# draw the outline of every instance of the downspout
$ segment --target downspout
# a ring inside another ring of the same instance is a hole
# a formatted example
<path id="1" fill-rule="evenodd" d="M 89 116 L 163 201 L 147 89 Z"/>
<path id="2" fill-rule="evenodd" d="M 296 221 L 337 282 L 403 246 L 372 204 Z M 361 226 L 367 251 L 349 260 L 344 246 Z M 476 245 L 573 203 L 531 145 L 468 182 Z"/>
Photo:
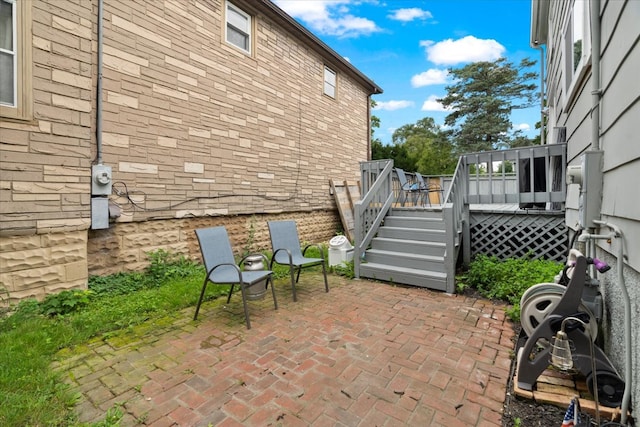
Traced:
<path id="1" fill-rule="evenodd" d="M 531 47 L 540 50 L 540 116 L 541 123 L 540 140 L 540 145 L 545 145 L 545 115 L 544 91 L 545 78 L 544 71 L 545 67 L 544 58 L 544 50 L 542 46 L 538 44 L 536 44 Z"/>
<path id="2" fill-rule="evenodd" d="M 372 128 L 373 130 L 371 123 L 371 96 L 370 94 L 367 98 L 367 115 L 368 119 L 367 130 L 368 130 L 367 137 L 367 161 L 371 161 L 372 159 Z"/>
<path id="3" fill-rule="evenodd" d="M 632 357 L 631 316 L 631 305 L 629 296 L 624 279 L 623 269 L 624 267 L 624 256 L 623 237 L 621 229 L 617 226 L 601 220 L 593 220 L 597 225 L 607 227 L 612 231 L 608 234 L 604 235 L 588 234 L 583 233 L 578 238 L 578 242 L 584 242 L 590 240 L 595 244 L 595 240 L 608 240 L 614 238 L 620 239 L 617 250 L 617 280 L 622 292 L 624 307 L 624 324 L 625 370 L 624 374 L 625 388 L 622 399 L 621 410 L 621 424 L 627 425 L 627 415 L 630 404 L 632 375 L 631 377 L 632 361 Z"/>
<path id="4" fill-rule="evenodd" d="M 98 0 L 97 44 L 97 85 L 96 92 L 97 90 L 96 103 L 96 147 L 97 151 L 96 158 L 96 163 L 102 165 L 102 85 L 103 53 L 103 0 Z"/>
<path id="5" fill-rule="evenodd" d="M 590 4 L 591 6 L 590 16 L 591 20 L 591 34 L 592 78 L 592 106 L 591 113 L 592 135 L 591 149 L 595 151 L 600 150 L 600 115 L 599 111 L 601 96 L 600 77 L 601 51 L 601 36 L 600 13 L 600 0 L 591 0 Z"/>

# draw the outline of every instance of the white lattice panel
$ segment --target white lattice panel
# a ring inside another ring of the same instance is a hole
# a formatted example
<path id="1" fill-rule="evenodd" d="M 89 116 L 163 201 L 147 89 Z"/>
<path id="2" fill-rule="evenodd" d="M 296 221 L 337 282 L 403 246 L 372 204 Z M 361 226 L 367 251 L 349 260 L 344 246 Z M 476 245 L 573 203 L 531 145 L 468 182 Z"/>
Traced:
<path id="1" fill-rule="evenodd" d="M 523 257 L 531 254 L 534 259 L 545 259 L 564 262 L 567 252 L 567 228 L 564 222 L 564 214 L 521 214 L 482 213 L 472 212 L 470 224 L 471 234 L 471 250 L 472 256 L 480 253 L 502 259 Z"/>

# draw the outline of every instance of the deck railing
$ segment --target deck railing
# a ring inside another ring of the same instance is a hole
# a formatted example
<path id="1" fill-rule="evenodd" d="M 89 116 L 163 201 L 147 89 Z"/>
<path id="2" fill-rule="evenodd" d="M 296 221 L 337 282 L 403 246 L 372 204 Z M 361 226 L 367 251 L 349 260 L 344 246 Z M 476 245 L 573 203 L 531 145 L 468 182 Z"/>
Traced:
<path id="1" fill-rule="evenodd" d="M 566 144 L 562 143 L 495 151 L 466 154 L 460 157 L 453 176 L 425 176 L 431 183 L 438 182 L 443 190 L 440 201 L 449 240 L 447 244 L 447 265 L 452 278 L 458 253 L 462 247 L 464 264 L 470 263 L 471 251 L 470 247 L 469 204 L 518 204 L 520 208 L 533 208 L 562 211 L 566 195 Z M 401 193 L 397 177 L 393 170 L 393 160 L 386 159 L 366 162 L 361 162 L 361 181 L 363 198 L 354 205 L 354 269 L 358 278 L 361 258 L 391 207 L 397 206 Z M 414 175 L 407 171 L 408 180 L 413 183 Z"/>
<path id="2" fill-rule="evenodd" d="M 448 238 L 446 245 L 445 263 L 447 270 L 447 274 L 448 280 L 454 280 L 456 262 L 458 257 L 458 253 L 461 247 L 463 248 L 463 263 L 466 267 L 470 261 L 470 248 L 467 252 L 466 247 L 471 247 L 467 244 L 463 244 L 470 241 L 469 220 L 468 181 L 464 178 L 468 176 L 468 166 L 462 157 L 460 157 L 448 189 L 445 194 L 442 208 L 443 210 L 443 217 Z"/>
<path id="3" fill-rule="evenodd" d="M 561 143 L 504 150 L 465 154 L 462 158 L 468 169 L 468 202 L 472 204 L 483 204 L 506 203 L 518 204 L 522 207 L 535 207 L 544 208 L 547 203 L 552 203 L 551 209 L 558 210 L 565 201 L 566 193 L 566 143 Z M 511 165 L 513 172 L 507 172 L 505 165 Z"/>

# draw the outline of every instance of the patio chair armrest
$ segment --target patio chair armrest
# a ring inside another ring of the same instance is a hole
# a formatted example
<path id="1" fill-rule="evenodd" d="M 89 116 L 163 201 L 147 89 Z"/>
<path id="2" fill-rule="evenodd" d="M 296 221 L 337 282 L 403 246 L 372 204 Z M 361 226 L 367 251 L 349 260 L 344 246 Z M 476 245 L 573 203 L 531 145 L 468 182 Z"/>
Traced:
<path id="1" fill-rule="evenodd" d="M 288 249 L 284 248 L 281 248 L 274 251 L 273 251 L 271 260 L 269 264 L 269 268 L 271 271 L 274 262 L 278 263 L 277 262 L 276 260 L 276 256 L 280 251 L 284 251 L 287 253 L 289 261 L 289 265 L 293 263 L 292 253 Z"/>
<path id="2" fill-rule="evenodd" d="M 207 273 L 206 279 L 209 280 L 212 273 L 218 268 L 224 266 L 231 266 L 235 268 L 238 274 L 238 282 L 242 281 L 241 280 L 241 271 L 237 264 L 231 263 L 222 263 L 215 266 L 209 271 Z"/>
<path id="3" fill-rule="evenodd" d="M 302 251 L 303 257 L 306 253 L 307 249 L 314 247 L 318 249 L 320 256 L 324 261 L 324 249 L 318 244 L 307 244 Z"/>

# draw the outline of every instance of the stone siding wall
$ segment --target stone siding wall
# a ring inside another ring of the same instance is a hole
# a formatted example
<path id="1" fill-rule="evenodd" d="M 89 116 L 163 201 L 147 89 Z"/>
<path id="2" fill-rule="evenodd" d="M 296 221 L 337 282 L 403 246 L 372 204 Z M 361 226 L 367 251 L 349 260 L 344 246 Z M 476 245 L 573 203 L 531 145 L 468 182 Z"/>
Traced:
<path id="1" fill-rule="evenodd" d="M 368 124 L 368 93 L 346 73 L 264 14 L 251 2 L 237 2 L 254 20 L 253 52 L 248 54 L 225 42 L 224 1 L 194 2 L 127 2 L 107 0 L 105 4 L 105 46 L 104 163 L 113 167 L 114 190 L 118 194 L 111 199 L 120 207 L 119 222 L 173 218 L 334 209 L 334 202 L 329 192 L 329 179 L 359 179 L 359 162 L 367 158 Z M 336 99 L 323 94 L 323 73 L 325 64 L 338 72 Z"/>
<path id="2" fill-rule="evenodd" d="M 29 6 L 32 26 L 32 40 L 20 41 L 32 45 L 32 92 L 33 116 L 23 120 L 12 120 L 0 117 L 0 236 L 7 236 L 43 234 L 82 224 L 88 228 L 90 215 L 90 190 L 91 140 L 93 128 L 93 62 L 91 50 L 93 17 L 92 2 L 59 2 L 55 0 L 30 1 L 18 0 Z"/>
<path id="3" fill-rule="evenodd" d="M 285 216 L 304 219 L 319 215 L 336 216 L 335 203 L 329 191 L 329 179 L 354 180 L 359 178 L 359 161 L 367 160 L 369 93 L 346 67 L 321 52 L 256 2 L 239 0 L 234 3 L 250 14 L 253 20 L 252 53 L 246 54 L 224 40 L 224 0 L 190 1 L 137 1 L 105 0 L 103 26 L 102 163 L 112 168 L 113 185 L 111 229 L 91 232 L 91 167 L 97 157 L 97 2 L 81 0 L 17 0 L 29 8 L 32 81 L 33 116 L 25 120 L 0 118 L 0 283 L 10 291 L 12 299 L 36 297 L 61 289 L 86 287 L 88 274 L 101 274 L 127 268 L 142 268 L 145 251 L 163 247 L 197 255 L 192 224 L 241 223 L 244 231 L 249 217 Z M 323 73 L 325 65 L 337 72 L 336 98 L 323 95 Z M 337 217 L 328 221 L 330 232 L 303 234 L 307 240 L 327 239 L 340 227 Z"/>

